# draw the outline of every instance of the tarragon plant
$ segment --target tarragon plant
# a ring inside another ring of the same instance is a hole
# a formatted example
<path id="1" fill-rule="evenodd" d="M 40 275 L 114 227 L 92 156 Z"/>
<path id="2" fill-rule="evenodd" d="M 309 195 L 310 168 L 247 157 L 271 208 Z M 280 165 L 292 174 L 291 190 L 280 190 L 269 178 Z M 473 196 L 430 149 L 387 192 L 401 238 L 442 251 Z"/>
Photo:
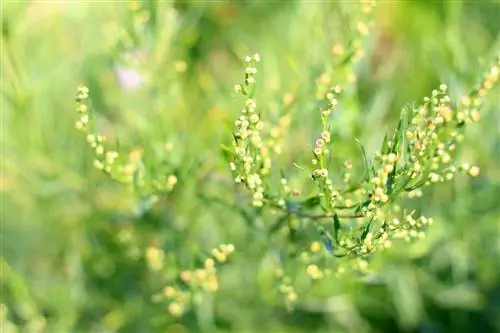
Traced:
<path id="1" fill-rule="evenodd" d="M 267 231 L 271 234 L 284 230 L 288 235 L 289 246 L 283 251 L 305 265 L 305 273 L 313 280 L 321 280 L 326 276 L 340 274 L 348 267 L 363 271 L 367 266 L 366 258 L 377 250 L 390 248 L 395 239 L 409 240 L 425 236 L 424 229 L 433 223 L 433 219 L 401 207 L 399 199 L 420 197 L 424 187 L 453 179 L 457 173 L 464 172 L 473 177 L 480 174 L 480 167 L 456 162 L 460 144 L 464 138 L 464 128 L 480 119 L 480 108 L 484 97 L 499 79 L 500 58 L 483 77 L 477 89 L 462 97 L 460 101 L 454 103 L 447 93 L 448 87 L 443 83 L 420 102 L 405 106 L 393 131 L 386 134 L 378 150 L 368 157 L 362 142 L 357 141 L 363 164 L 355 171 L 352 162 L 347 161 L 338 169 L 331 164 L 338 143 L 332 140 L 331 121 L 349 83 L 340 76 L 338 82 L 333 81 L 329 89 L 323 89 L 323 101 L 317 111 L 321 129 L 312 144 L 310 165 L 278 163 L 282 147 L 281 137 L 294 117 L 285 116 L 275 125 L 267 123 L 265 109 L 260 108 L 258 97 L 254 94 L 261 55 L 244 57 L 245 73 L 243 82 L 235 86 L 235 91 L 245 98 L 240 114 L 235 121 L 231 147 L 224 146 L 235 181 L 249 192 L 251 202 L 261 213 L 267 209 L 278 215 L 276 221 L 267 225 Z M 298 298 L 292 280 L 281 267 L 276 271 L 281 283 L 280 290 L 286 297 L 287 302 L 292 303 Z M 287 175 L 294 174 L 296 169 L 302 170 L 297 177 L 313 182 L 316 189 L 308 193 L 300 188 L 291 188 Z M 345 65 L 352 66 L 352 58 L 340 63 L 340 73 Z M 300 235 L 316 235 L 299 244 Z M 349 54 L 362 54 L 361 50 L 351 47 Z M 367 24 L 360 23 L 360 31 L 366 34 Z M 354 264 L 346 266 L 347 261 L 339 258 L 355 259 Z M 372 7 L 364 7 L 364 13 L 370 13 Z M 338 44 L 338 50 L 345 48 Z"/>
<path id="2" fill-rule="evenodd" d="M 283 139 L 287 136 L 294 118 L 292 113 L 285 114 L 274 124 L 268 121 L 265 108 L 261 107 L 255 88 L 259 83 L 258 72 L 261 55 L 257 54 L 244 57 L 244 80 L 234 87 L 235 92 L 243 97 L 242 107 L 234 122 L 231 143 L 222 147 L 235 183 L 248 192 L 248 200 L 260 216 L 271 211 L 274 218 L 261 227 L 272 243 L 274 234 L 284 236 L 285 242 L 278 242 L 280 259 L 276 271 L 279 288 L 288 305 L 292 305 L 309 288 L 307 284 L 297 285 L 295 279 L 304 274 L 311 283 L 344 273 L 347 269 L 364 272 L 368 266 L 367 258 L 378 250 L 390 248 L 396 239 L 409 240 L 425 236 L 424 229 L 433 223 L 433 219 L 406 208 L 401 199 L 419 197 L 426 186 L 451 180 L 461 171 L 473 177 L 479 175 L 480 167 L 457 163 L 459 147 L 464 137 L 464 130 L 469 124 L 480 120 L 480 108 L 484 97 L 499 80 L 500 59 L 485 73 L 476 90 L 462 97 L 460 101 L 454 103 L 448 94 L 448 87 L 443 83 L 419 102 L 405 106 L 394 129 L 386 134 L 377 151 L 368 154 L 364 143 L 358 140 L 360 163 L 356 165 L 347 159 L 340 167 L 332 162 L 336 157 L 336 136 L 331 127 L 338 107 L 351 94 L 349 87 L 357 82 L 353 66 L 364 55 L 363 38 L 368 35 L 373 24 L 371 16 L 375 5 L 373 1 L 362 1 L 361 9 L 353 21 L 356 31 L 346 43 L 333 45 L 332 71 L 321 75 L 317 81 L 317 106 L 318 132 L 314 136 L 306 163 L 282 161 L 279 157 L 289 142 Z M 75 126 L 84 133 L 95 155 L 94 165 L 116 181 L 130 186 L 152 202 L 160 195 L 168 194 L 176 185 L 177 179 L 167 161 L 154 169 L 156 174 L 148 174 L 145 170 L 140 152 L 134 152 L 127 158 L 121 158 L 117 152 L 105 147 L 105 137 L 92 128 L 88 87 L 78 87 L 77 97 L 79 118 Z M 223 244 L 207 256 L 199 268 L 183 271 L 178 278 L 153 297 L 157 300 L 167 302 L 169 312 L 174 316 L 179 316 L 186 312 L 193 302 L 197 302 L 203 291 L 215 292 L 218 288 L 216 265 L 226 262 L 229 255 L 235 251 L 234 244 Z M 145 256 L 152 271 L 164 270 L 162 250 L 150 246 Z M 140 83 L 134 75 L 127 87 Z M 293 96 L 286 96 L 285 104 L 293 103 Z M 291 156 L 304 161 L 304 156 L 295 156 L 291 152 Z M 119 68 L 122 77 L 129 73 Z M 303 189 L 293 184 L 304 184 Z"/>

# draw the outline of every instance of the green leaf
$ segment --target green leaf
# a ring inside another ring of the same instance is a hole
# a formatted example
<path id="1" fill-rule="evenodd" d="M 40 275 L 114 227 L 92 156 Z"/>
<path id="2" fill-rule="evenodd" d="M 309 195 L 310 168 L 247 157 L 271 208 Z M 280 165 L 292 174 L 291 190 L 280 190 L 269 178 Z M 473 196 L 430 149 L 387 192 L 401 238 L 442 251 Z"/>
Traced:
<path id="1" fill-rule="evenodd" d="M 321 203 L 321 199 L 319 196 L 315 195 L 306 199 L 300 203 L 301 206 L 305 208 L 312 208 L 316 207 Z"/>
<path id="2" fill-rule="evenodd" d="M 402 111 L 401 114 L 395 133 L 394 131 L 393 142 L 394 140 L 393 145 L 390 151 L 394 153 L 398 151 L 400 142 L 403 140 L 408 124 L 408 108 L 409 107 L 405 106 Z"/>
<path id="3" fill-rule="evenodd" d="M 390 193 L 391 195 L 393 186 L 395 174 L 394 169 L 388 176 L 388 178 L 386 184 L 386 190 L 389 195 Z"/>
<path id="4" fill-rule="evenodd" d="M 384 137 L 381 148 L 381 153 L 384 155 L 388 153 L 389 153 L 388 141 L 388 137 L 387 132 L 384 136 Z"/>
<path id="5" fill-rule="evenodd" d="M 342 60 L 339 65 L 340 66 L 346 65 L 350 63 L 353 58 L 355 54 L 355 50 L 351 50 Z"/>
<path id="6" fill-rule="evenodd" d="M 285 219 L 287 221 L 289 233 L 289 239 L 290 243 L 295 244 L 297 243 L 297 232 L 296 228 L 293 227 L 291 223 L 291 218 L 290 220 L 289 215 L 287 215 Z"/>
<path id="7" fill-rule="evenodd" d="M 411 179 L 411 174 L 407 172 L 399 179 L 398 179 L 397 183 L 393 186 L 393 190 L 390 196 L 389 197 L 389 201 L 391 201 L 395 199 L 399 194 L 408 184 Z"/>
<path id="8" fill-rule="evenodd" d="M 371 202 L 371 200 L 367 200 L 359 204 L 357 208 L 355 210 L 356 213 L 360 213 L 361 212 L 363 208 L 368 207 L 368 206 Z"/>
<path id="9" fill-rule="evenodd" d="M 363 159 L 364 163 L 364 167 L 365 171 L 363 178 L 365 181 L 369 181 L 370 177 L 370 164 L 367 157 L 365 148 L 364 147 L 358 139 L 355 139 L 355 142 L 359 145 L 362 152 Z M 375 175 L 375 173 L 373 169 L 372 170 L 373 174 L 373 178 Z"/>
<path id="10" fill-rule="evenodd" d="M 221 144 L 221 152 L 224 158 L 227 162 L 230 162 L 233 155 L 233 151 L 228 147 L 223 144 Z"/>
<path id="11" fill-rule="evenodd" d="M 340 236 L 341 226 L 340 221 L 337 214 L 334 214 L 333 219 L 334 235 L 336 243 L 339 244 L 340 240 Z"/>
<path id="12" fill-rule="evenodd" d="M 285 222 L 289 216 L 288 215 L 284 215 L 279 217 L 278 218 L 273 224 L 270 228 L 268 232 L 270 234 L 272 234 L 276 232 L 281 229 Z"/>
<path id="13" fill-rule="evenodd" d="M 373 216 L 363 229 L 361 236 L 361 241 L 363 241 L 367 238 L 366 237 L 370 230 L 372 223 L 374 219 L 374 216 Z"/>
<path id="14" fill-rule="evenodd" d="M 396 131 L 394 133 L 394 140 L 393 145 L 390 150 L 393 153 L 398 153 L 400 149 L 399 150 L 400 143 L 405 141 L 405 134 L 408 124 L 408 106 L 403 108 L 398 124 Z M 394 183 L 397 172 L 397 160 L 394 164 L 394 168 L 392 172 L 388 176 L 386 186 L 386 190 L 388 194 L 392 193 L 394 187 Z"/>

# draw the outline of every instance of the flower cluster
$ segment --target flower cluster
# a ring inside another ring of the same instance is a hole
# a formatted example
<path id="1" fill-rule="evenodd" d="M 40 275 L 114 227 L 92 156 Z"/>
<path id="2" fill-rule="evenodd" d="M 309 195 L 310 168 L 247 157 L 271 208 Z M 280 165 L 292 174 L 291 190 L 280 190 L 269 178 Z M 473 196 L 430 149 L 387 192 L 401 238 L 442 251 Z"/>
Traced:
<path id="1" fill-rule="evenodd" d="M 115 151 L 106 149 L 104 144 L 106 139 L 105 136 L 97 133 L 93 133 L 90 129 L 90 124 L 89 89 L 84 86 L 78 87 L 76 99 L 77 103 L 77 111 L 80 117 L 78 121 L 76 121 L 75 126 L 76 128 L 86 134 L 86 140 L 89 145 L 94 151 L 95 155 L 94 166 L 108 174 L 115 176 L 114 169 L 115 163 L 118 157 L 118 153 Z M 127 174 L 126 172 L 123 174 L 124 178 L 118 178 L 124 181 L 122 182 L 127 182 Z"/>
<path id="2" fill-rule="evenodd" d="M 348 255 L 358 257 L 362 257 L 368 254 L 372 253 L 378 249 L 386 249 L 391 248 L 394 240 L 400 240 L 411 241 L 411 240 L 425 237 L 424 229 L 433 224 L 433 219 L 422 216 L 415 218 L 413 217 L 414 211 L 409 214 L 403 214 L 403 218 L 394 218 L 384 220 L 378 230 L 371 230 L 362 234 L 361 238 L 350 238 L 343 239 L 341 246 L 348 251 Z"/>
<path id="3" fill-rule="evenodd" d="M 235 85 L 234 89 L 236 93 L 241 93 L 244 95 L 249 95 L 249 89 L 253 88 L 253 86 L 256 82 L 257 69 L 255 65 L 260 62 L 261 58 L 260 54 L 255 54 L 252 56 L 245 56 L 244 61 L 245 65 L 245 79 L 243 84 L 239 84 Z"/>
<path id="4" fill-rule="evenodd" d="M 153 271 L 160 271 L 164 266 L 165 254 L 163 250 L 159 248 L 154 246 L 151 246 L 146 249 L 145 254 L 145 258 L 149 268 Z"/>
<path id="5" fill-rule="evenodd" d="M 211 292 L 215 292 L 219 289 L 217 274 L 217 264 L 222 264 L 226 262 L 235 249 L 233 244 L 223 244 L 212 250 L 212 256 L 204 260 L 202 268 L 197 268 L 194 270 L 186 270 L 181 272 L 179 278 L 180 282 L 178 287 L 170 285 L 163 288 L 162 296 L 158 296 L 165 299 L 168 303 L 168 310 L 171 315 L 175 317 L 179 317 L 189 310 L 192 303 L 201 302 L 201 291 Z"/>
<path id="6" fill-rule="evenodd" d="M 468 172 L 472 176 L 479 176 L 479 168 L 465 163 L 460 166 L 455 163 L 457 146 L 463 139 L 461 131 L 466 119 L 473 121 L 479 119 L 477 107 L 481 104 L 481 99 L 476 97 L 473 103 L 476 108 L 471 110 L 464 109 L 464 98 L 461 106 L 454 110 L 451 99 L 447 94 L 447 86 L 443 84 L 438 89 L 433 91 L 430 97 L 425 97 L 422 104 L 403 110 L 399 123 L 392 136 L 386 136 L 380 151 L 374 154 L 370 166 L 366 160 L 367 166 L 372 172 L 365 183 L 359 185 L 359 188 L 352 192 L 353 196 L 349 199 L 339 196 L 344 201 L 339 201 L 337 196 L 336 208 L 342 208 L 356 207 L 362 216 L 372 216 L 384 205 L 397 199 L 400 194 L 407 192 L 409 197 L 418 197 L 422 195 L 421 187 L 434 183 L 453 179 L 455 173 L 462 170 Z M 488 80 L 493 81 L 495 76 L 489 75 Z M 352 166 L 347 162 L 346 168 Z M 333 195 L 339 194 L 334 190 Z M 496 73 L 493 69 L 490 73 Z"/>
<path id="7" fill-rule="evenodd" d="M 244 184 L 252 193 L 253 198 L 252 202 L 254 206 L 259 207 L 263 206 L 265 197 L 264 192 L 265 183 L 263 179 L 270 174 L 273 162 L 273 154 L 280 154 L 282 150 L 280 143 L 281 137 L 290 124 L 290 118 L 286 116 L 282 117 L 277 125 L 270 127 L 261 120 L 261 115 L 258 110 L 256 101 L 249 97 L 244 104 L 240 116 L 235 122 L 235 130 L 233 134 L 233 151 L 234 157 L 230 164 L 230 169 L 236 173 L 235 182 Z M 246 56 L 244 60 L 246 65 L 245 72 L 245 82 L 235 86 L 235 91 L 247 97 L 251 95 L 250 91 L 256 83 L 256 78 L 257 70 L 255 66 L 260 60 L 260 55 L 256 54 L 253 56 Z"/>
<path id="8" fill-rule="evenodd" d="M 430 97 L 425 97 L 423 103 L 417 107 L 413 107 L 410 112 L 404 111 L 398 128 L 391 139 L 384 142 L 381 153 L 375 155 L 374 160 L 377 167 L 377 174 L 371 179 L 373 186 L 371 193 L 372 204 L 376 205 L 380 202 L 384 203 L 388 201 L 390 195 L 396 196 L 402 190 L 409 192 L 411 196 L 419 196 L 418 188 L 429 184 L 453 179 L 454 175 L 457 171 L 463 170 L 474 176 L 479 175 L 479 168 L 468 164 L 459 166 L 454 163 L 457 147 L 463 139 L 462 128 L 465 123 L 479 120 L 479 108 L 482 99 L 476 98 L 471 102 L 469 97 L 463 98 L 460 106 L 455 110 L 451 104 L 451 98 L 446 94 L 447 86 L 443 84 L 438 89 L 433 91 Z M 469 103 L 473 103 L 475 108 L 469 109 Z"/>
<path id="9" fill-rule="evenodd" d="M 78 87 L 76 99 L 77 103 L 77 110 L 79 117 L 75 124 L 76 128 L 85 134 L 87 142 L 94 152 L 94 166 L 98 169 L 102 171 L 116 181 L 123 184 L 131 186 L 145 194 L 151 194 L 153 199 L 157 196 L 153 193 L 167 193 L 173 190 L 177 182 L 177 177 L 169 172 L 161 173 L 148 180 L 145 171 L 145 167 L 142 156 L 143 152 L 141 148 L 132 150 L 128 157 L 128 161 L 124 163 L 120 160 L 120 156 L 117 151 L 106 148 L 106 138 L 103 134 L 92 131 L 92 124 L 90 112 L 89 89 L 84 86 Z"/>
<path id="10" fill-rule="evenodd" d="M 330 152 L 328 146 L 331 141 L 331 136 L 328 125 L 328 120 L 331 113 L 334 112 L 338 104 L 338 96 L 341 92 L 340 86 L 335 86 L 327 93 L 325 97 L 327 104 L 327 106 L 321 110 L 322 132 L 315 142 L 315 146 L 313 152 L 314 158 L 312 159 L 312 163 L 315 168 L 312 173 L 312 178 L 316 180 L 322 190 L 321 195 L 324 196 L 328 207 L 334 207 L 337 194 L 334 188 L 332 180 L 328 176 L 327 161 L 327 157 Z"/>
<path id="11" fill-rule="evenodd" d="M 287 276 L 282 268 L 277 268 L 275 272 L 276 277 L 278 280 L 279 287 L 278 288 L 279 292 L 284 296 L 284 302 L 288 309 L 292 309 L 294 304 L 298 300 L 298 295 L 293 285 L 292 284 L 292 280 L 290 276 Z"/>
<path id="12" fill-rule="evenodd" d="M 495 64 L 491 67 L 489 71 L 483 75 L 483 79 L 477 93 L 478 97 L 485 97 L 488 92 L 497 84 L 500 77 L 500 56 L 498 56 Z M 479 106 L 475 103 L 478 98 L 472 97 L 472 106 Z M 471 106 L 468 102 L 465 106 Z"/>
<path id="13" fill-rule="evenodd" d="M 309 264 L 306 269 L 306 274 L 313 280 L 319 280 L 324 278 L 325 276 L 325 272 L 318 267 L 318 265 L 314 264 Z"/>

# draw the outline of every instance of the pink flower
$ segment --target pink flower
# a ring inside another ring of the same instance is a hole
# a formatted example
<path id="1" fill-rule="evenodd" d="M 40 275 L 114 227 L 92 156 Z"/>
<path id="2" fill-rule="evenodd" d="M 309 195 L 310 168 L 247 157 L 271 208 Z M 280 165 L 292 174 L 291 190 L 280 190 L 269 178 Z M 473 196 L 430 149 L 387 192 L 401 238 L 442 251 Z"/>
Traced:
<path id="1" fill-rule="evenodd" d="M 129 68 L 125 68 L 120 66 L 116 66 L 116 72 L 117 78 L 121 86 L 126 90 L 133 91 L 138 89 L 141 85 L 143 80 L 140 74 L 136 70 Z"/>

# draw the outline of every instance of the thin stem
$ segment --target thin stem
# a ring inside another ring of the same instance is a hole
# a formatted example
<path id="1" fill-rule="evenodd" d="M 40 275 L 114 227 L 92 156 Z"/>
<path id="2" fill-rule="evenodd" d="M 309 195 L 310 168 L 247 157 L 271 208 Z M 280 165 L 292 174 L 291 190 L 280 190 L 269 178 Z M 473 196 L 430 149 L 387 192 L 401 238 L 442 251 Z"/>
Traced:
<path id="1" fill-rule="evenodd" d="M 329 213 L 321 214 L 317 214 L 307 213 L 296 211 L 286 210 L 291 214 L 293 214 L 299 217 L 309 218 L 312 219 L 316 219 L 333 218 L 335 214 Z M 338 218 L 343 218 L 347 219 L 351 218 L 362 218 L 366 217 L 366 214 L 360 213 L 356 214 L 348 214 L 340 215 L 342 214 L 337 214 Z"/>

